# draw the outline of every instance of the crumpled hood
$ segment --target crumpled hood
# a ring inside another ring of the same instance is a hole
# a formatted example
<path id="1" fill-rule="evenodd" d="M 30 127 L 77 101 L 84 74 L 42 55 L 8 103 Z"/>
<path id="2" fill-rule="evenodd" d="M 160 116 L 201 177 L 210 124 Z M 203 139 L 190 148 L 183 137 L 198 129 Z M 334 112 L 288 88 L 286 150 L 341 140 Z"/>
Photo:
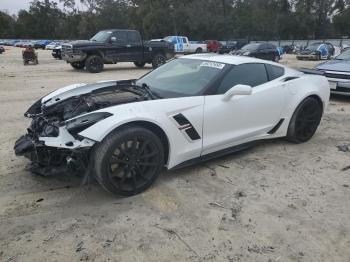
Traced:
<path id="1" fill-rule="evenodd" d="M 335 60 L 328 61 L 320 64 L 315 67 L 315 68 L 321 70 L 334 71 L 349 72 L 350 74 L 350 61 L 344 60 Z"/>
<path id="2" fill-rule="evenodd" d="M 84 83 L 67 86 L 57 90 L 45 96 L 30 107 L 25 114 L 26 117 L 32 118 L 42 114 L 46 116 L 53 116 L 59 119 L 64 120 L 74 117 L 78 115 L 95 111 L 104 108 L 121 104 L 142 101 L 150 99 L 147 94 L 143 89 L 140 89 L 134 85 L 134 80 L 127 80 L 117 81 L 113 80 L 111 81 L 103 81 L 91 84 L 84 84 Z"/>
<path id="3" fill-rule="evenodd" d="M 111 80 L 109 81 L 101 81 L 94 83 L 90 84 L 82 83 L 70 85 L 59 89 L 54 91 L 51 93 L 45 96 L 41 99 L 42 104 L 45 104 L 45 106 L 50 106 L 63 101 L 71 97 L 86 94 L 98 89 L 106 87 L 118 85 L 116 80 Z"/>

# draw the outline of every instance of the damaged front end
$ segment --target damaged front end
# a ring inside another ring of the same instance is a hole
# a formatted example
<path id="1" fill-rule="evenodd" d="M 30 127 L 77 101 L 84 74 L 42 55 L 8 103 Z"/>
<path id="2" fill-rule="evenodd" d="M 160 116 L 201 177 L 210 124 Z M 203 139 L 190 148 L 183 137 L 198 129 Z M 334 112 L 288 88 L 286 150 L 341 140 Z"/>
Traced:
<path id="1" fill-rule="evenodd" d="M 26 135 L 20 137 L 15 144 L 14 148 L 16 156 L 24 156 L 31 161 L 30 171 L 45 176 L 71 171 L 83 173 L 89 168 L 91 149 L 97 142 L 78 134 L 97 123 L 113 115 L 107 112 L 103 112 L 103 109 L 122 104 L 148 100 L 153 98 L 147 89 L 135 86 L 133 80 L 129 81 L 116 81 L 102 82 L 89 85 L 83 84 L 66 87 L 58 90 L 41 99 L 31 106 L 24 115 L 32 120 Z"/>

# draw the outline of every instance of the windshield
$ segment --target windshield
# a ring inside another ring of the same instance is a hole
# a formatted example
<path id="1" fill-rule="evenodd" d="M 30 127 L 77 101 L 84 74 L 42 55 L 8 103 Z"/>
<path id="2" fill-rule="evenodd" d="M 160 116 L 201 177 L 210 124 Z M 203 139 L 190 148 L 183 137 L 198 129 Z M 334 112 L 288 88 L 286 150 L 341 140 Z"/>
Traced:
<path id="1" fill-rule="evenodd" d="M 106 42 L 108 40 L 112 33 L 111 31 L 102 31 L 98 33 L 95 36 L 90 39 L 91 41 L 102 42 Z"/>
<path id="2" fill-rule="evenodd" d="M 335 59 L 340 60 L 350 60 L 350 49 L 347 50 L 336 57 Z"/>
<path id="3" fill-rule="evenodd" d="M 257 50 L 260 44 L 258 43 L 253 43 L 255 44 L 251 44 L 245 45 L 246 46 L 242 47 L 242 50 L 245 50 L 243 51 L 247 50 L 251 50 L 249 51 L 253 50 Z"/>
<path id="4" fill-rule="evenodd" d="M 306 46 L 306 50 L 310 50 L 313 51 L 317 50 L 320 45 L 320 43 L 316 43 L 312 44 L 307 47 Z"/>
<path id="5" fill-rule="evenodd" d="M 226 64 L 208 61 L 194 59 L 180 58 L 171 61 L 141 78 L 135 83 L 138 85 L 146 84 L 151 90 L 151 91 L 164 98 L 187 96 L 200 95 L 212 80 L 222 72 Z"/>

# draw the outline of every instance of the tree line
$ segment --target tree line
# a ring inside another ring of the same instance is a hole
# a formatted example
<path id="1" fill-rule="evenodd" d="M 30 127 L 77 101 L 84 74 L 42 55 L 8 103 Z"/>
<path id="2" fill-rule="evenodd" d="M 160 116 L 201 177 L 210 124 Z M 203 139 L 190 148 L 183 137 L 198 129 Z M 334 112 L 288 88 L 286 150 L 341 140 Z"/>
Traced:
<path id="1" fill-rule="evenodd" d="M 28 10 L 21 10 L 15 15 L 10 15 L 4 11 L 0 11 L 0 38 L 45 39 L 86 39 L 92 37 L 98 30 L 115 28 L 122 29 L 138 29 L 146 39 L 161 38 L 170 35 L 185 35 L 195 40 L 215 39 L 224 40 L 243 38 L 253 40 L 308 39 L 337 38 L 350 36 L 350 0 L 57 0 L 35 0 L 31 2 Z"/>

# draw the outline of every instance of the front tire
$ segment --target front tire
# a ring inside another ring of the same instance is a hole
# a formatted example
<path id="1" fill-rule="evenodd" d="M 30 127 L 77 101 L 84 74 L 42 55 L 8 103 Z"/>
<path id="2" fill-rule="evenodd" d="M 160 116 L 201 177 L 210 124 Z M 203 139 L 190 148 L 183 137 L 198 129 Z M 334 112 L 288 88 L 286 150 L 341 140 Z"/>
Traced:
<path id="1" fill-rule="evenodd" d="M 152 61 L 152 65 L 153 69 L 155 69 L 166 63 L 166 57 L 162 54 L 158 54 L 156 55 L 155 55 Z"/>
<path id="2" fill-rule="evenodd" d="M 100 56 L 96 55 L 91 55 L 93 56 L 90 56 L 86 59 L 85 64 L 86 69 L 91 73 L 99 73 L 103 70 L 104 66 L 104 64 L 103 60 Z"/>
<path id="3" fill-rule="evenodd" d="M 303 143 L 308 141 L 312 138 L 316 131 L 320 123 L 322 117 L 323 111 L 322 105 L 320 103 L 316 98 L 312 97 L 308 97 L 301 102 L 295 111 L 293 115 L 288 128 L 287 137 L 288 140 L 295 143 Z"/>
<path id="4" fill-rule="evenodd" d="M 84 68 L 85 66 L 84 62 L 74 62 L 70 64 L 74 69 L 80 70 Z"/>
<path id="5" fill-rule="evenodd" d="M 109 135 L 98 145 L 93 154 L 94 162 L 94 172 L 96 179 L 104 189 L 112 193 L 123 196 L 131 196 L 140 193 L 150 187 L 154 182 L 162 171 L 164 164 L 164 150 L 161 141 L 154 133 L 149 130 L 139 126 L 128 126 L 115 131 Z"/>

